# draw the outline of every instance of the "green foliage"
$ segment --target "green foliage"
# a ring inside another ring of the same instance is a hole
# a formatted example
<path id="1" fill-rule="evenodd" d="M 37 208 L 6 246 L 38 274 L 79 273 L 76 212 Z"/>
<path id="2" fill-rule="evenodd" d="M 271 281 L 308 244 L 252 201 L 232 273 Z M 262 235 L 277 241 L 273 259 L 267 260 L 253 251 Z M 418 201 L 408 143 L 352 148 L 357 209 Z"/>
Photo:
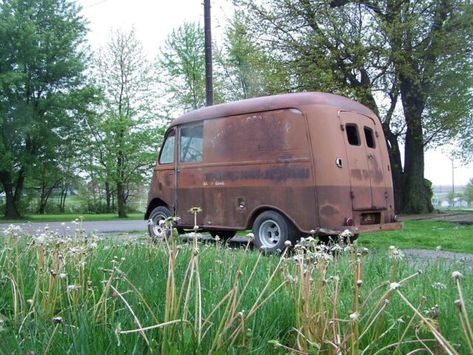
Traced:
<path id="1" fill-rule="evenodd" d="M 18 215 L 17 207 L 21 197 L 25 179 L 35 174 L 35 168 L 47 161 L 52 164 L 52 169 L 57 169 L 64 145 L 69 145 L 74 138 L 74 132 L 90 91 L 84 84 L 83 68 L 86 57 L 83 48 L 86 31 L 84 19 L 79 15 L 76 5 L 66 0 L 7 0 L 0 3 L 0 40 L 2 44 L 0 52 L 0 179 L 7 195 L 7 202 L 6 214 L 14 217 Z"/>
<path id="2" fill-rule="evenodd" d="M 221 83 L 221 89 L 226 101 L 232 101 L 260 96 L 267 95 L 273 92 L 279 92 L 273 88 L 278 85 L 276 76 L 271 74 L 275 68 L 273 61 L 265 54 L 261 46 L 252 38 L 251 34 L 248 30 L 248 19 L 243 12 L 236 11 L 233 18 L 230 22 L 226 29 L 223 48 L 216 56 L 217 70 Z"/>
<path id="3" fill-rule="evenodd" d="M 145 55 L 142 47 L 133 30 L 127 33 L 121 32 L 114 32 L 109 43 L 96 57 L 92 69 L 96 83 L 101 91 L 101 99 L 94 112 L 87 117 L 83 133 L 91 140 L 91 144 L 83 148 L 84 157 L 83 164 L 93 184 L 97 184 L 106 191 L 107 212 L 111 212 L 111 197 L 115 193 L 120 217 L 126 217 L 126 201 L 150 176 L 155 159 L 157 149 L 162 137 L 164 122 L 160 120 L 156 106 L 157 97 L 154 83 L 155 77 L 153 67 Z"/>
<path id="4" fill-rule="evenodd" d="M 195 23 L 185 22 L 182 26 L 173 31 L 168 37 L 162 49 L 158 64 L 159 78 L 159 82 L 165 86 L 164 90 L 171 100 L 171 104 L 173 109 L 186 111 L 192 109 L 196 109 L 205 105 L 205 66 L 204 51 L 205 45 L 203 28 L 199 25 Z"/>
<path id="5" fill-rule="evenodd" d="M 473 201 L 473 178 L 471 178 L 466 186 L 464 191 L 463 192 L 462 196 L 468 203 L 471 207 L 471 205 Z"/>

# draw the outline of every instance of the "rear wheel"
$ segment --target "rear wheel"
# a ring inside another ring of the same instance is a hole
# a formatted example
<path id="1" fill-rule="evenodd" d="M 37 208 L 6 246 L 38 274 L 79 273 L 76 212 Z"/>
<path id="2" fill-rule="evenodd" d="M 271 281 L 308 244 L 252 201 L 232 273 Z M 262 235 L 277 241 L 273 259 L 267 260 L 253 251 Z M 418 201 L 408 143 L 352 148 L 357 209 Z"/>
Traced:
<path id="1" fill-rule="evenodd" d="M 253 225 L 253 233 L 255 237 L 255 246 L 269 252 L 280 252 L 285 249 L 285 241 L 290 241 L 294 244 L 296 233 L 295 229 L 288 219 L 279 213 L 274 211 L 265 211 L 257 217 Z"/>
<path id="2" fill-rule="evenodd" d="M 160 221 L 163 221 L 168 218 L 172 216 L 170 210 L 164 206 L 159 206 L 154 208 L 150 214 L 149 222 L 148 227 L 149 234 L 153 240 L 158 241 L 156 240 L 161 240 L 167 236 L 167 230 L 164 226 L 160 225 Z"/>

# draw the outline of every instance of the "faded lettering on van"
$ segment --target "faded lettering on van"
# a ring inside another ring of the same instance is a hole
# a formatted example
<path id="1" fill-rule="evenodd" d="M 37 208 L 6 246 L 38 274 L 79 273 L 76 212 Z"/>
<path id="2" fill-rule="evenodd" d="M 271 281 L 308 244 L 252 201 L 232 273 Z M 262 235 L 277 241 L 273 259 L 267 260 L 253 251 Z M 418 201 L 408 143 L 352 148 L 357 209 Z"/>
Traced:
<path id="1" fill-rule="evenodd" d="M 310 173 L 309 169 L 302 168 L 298 169 L 288 169 L 284 167 L 274 167 L 276 168 L 262 169 L 252 169 L 240 171 L 227 171 L 207 173 L 205 176 L 205 181 L 215 181 L 215 185 L 219 184 L 223 181 L 253 180 L 268 180 L 281 182 L 292 179 L 298 179 L 302 180 L 310 178 Z"/>

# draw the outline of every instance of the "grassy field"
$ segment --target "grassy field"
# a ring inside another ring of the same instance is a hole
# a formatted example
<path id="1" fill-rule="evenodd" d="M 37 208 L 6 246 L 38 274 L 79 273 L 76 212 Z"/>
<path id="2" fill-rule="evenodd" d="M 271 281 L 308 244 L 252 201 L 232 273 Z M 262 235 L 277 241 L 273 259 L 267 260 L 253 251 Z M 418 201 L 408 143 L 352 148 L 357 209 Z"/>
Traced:
<path id="1" fill-rule="evenodd" d="M 230 249 L 220 243 L 204 245 L 194 241 L 183 245 L 175 238 L 156 244 L 141 241 L 121 243 L 78 235 L 72 238 L 44 234 L 27 238 L 15 236 L 19 231 L 12 228 L 8 236 L 0 241 L 0 353 L 11 354 L 38 353 L 131 353 L 194 354 L 292 353 L 305 354 L 321 352 L 329 354 L 342 353 L 360 354 L 391 353 L 403 354 L 422 349 L 435 353 L 463 354 L 473 352 L 473 335 L 468 314 L 472 312 L 473 278 L 462 264 L 447 264 L 435 259 L 421 271 L 411 268 L 397 248 L 372 251 L 356 246 L 336 246 L 331 250 L 319 249 L 311 239 L 305 240 L 290 254 L 264 256 L 261 252 L 244 249 Z"/>
<path id="2" fill-rule="evenodd" d="M 35 214 L 33 215 L 26 216 L 20 220 L 13 220 L 7 219 L 1 215 L 0 219 L 0 223 L 8 223 L 31 222 L 69 222 L 73 221 L 77 219 L 81 219 L 84 221 L 98 221 L 119 220 L 123 220 L 115 214 L 45 214 L 43 215 Z M 127 219 L 132 220 L 143 220 L 145 214 L 141 213 L 129 213 Z"/>
<path id="3" fill-rule="evenodd" d="M 427 220 L 413 220 L 404 222 L 404 229 L 397 231 L 370 233 L 362 235 L 359 239 L 359 244 L 369 248 L 387 249 L 391 244 L 403 249 L 411 248 L 428 249 L 435 249 L 440 246 L 442 250 L 467 253 L 473 253 L 473 226 L 455 224 L 447 222 Z"/>

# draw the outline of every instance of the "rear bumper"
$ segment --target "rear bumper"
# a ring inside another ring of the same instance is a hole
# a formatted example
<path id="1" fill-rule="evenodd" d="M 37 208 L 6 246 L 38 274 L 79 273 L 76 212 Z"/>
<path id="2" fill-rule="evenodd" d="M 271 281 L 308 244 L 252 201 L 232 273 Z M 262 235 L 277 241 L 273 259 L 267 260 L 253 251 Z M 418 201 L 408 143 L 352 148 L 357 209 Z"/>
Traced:
<path id="1" fill-rule="evenodd" d="M 398 222 L 389 223 L 368 225 L 363 225 L 350 227 L 346 227 L 342 229 L 338 229 L 319 228 L 316 230 L 316 234 L 325 235 L 338 235 L 342 233 L 347 230 L 353 234 L 365 233 L 383 231 L 388 231 L 399 230 L 403 228 L 403 224 Z"/>

